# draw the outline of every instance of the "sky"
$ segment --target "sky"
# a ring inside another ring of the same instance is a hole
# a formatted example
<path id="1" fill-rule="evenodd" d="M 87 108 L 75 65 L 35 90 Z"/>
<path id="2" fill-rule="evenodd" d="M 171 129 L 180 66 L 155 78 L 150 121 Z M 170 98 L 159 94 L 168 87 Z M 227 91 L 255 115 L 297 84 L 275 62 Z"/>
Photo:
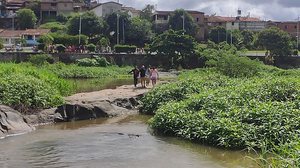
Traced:
<path id="1" fill-rule="evenodd" d="M 145 8 L 146 4 L 152 4 L 157 6 L 157 10 L 174 10 L 178 8 L 182 8 L 188 10 L 197 10 L 209 15 L 214 14 L 221 16 L 236 16 L 238 9 L 242 10 L 242 16 L 245 16 L 249 14 L 253 17 L 257 17 L 263 20 L 286 21 L 296 21 L 300 15 L 300 0 L 119 0 L 120 3 L 126 6 L 130 6 L 139 9 Z M 99 0 L 103 2 L 110 1 L 119 1 L 117 0 Z"/>

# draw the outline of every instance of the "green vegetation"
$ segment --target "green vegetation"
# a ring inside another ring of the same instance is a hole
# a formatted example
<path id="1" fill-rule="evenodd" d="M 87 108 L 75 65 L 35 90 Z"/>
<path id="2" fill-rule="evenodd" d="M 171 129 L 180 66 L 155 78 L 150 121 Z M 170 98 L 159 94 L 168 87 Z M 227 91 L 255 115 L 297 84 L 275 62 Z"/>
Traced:
<path id="1" fill-rule="evenodd" d="M 30 109 L 47 108 L 59 105 L 63 103 L 63 99 L 62 96 L 65 96 L 71 93 L 72 88 L 70 84 L 52 73 L 48 71 L 40 69 L 28 64 L 1 63 L 0 66 L 0 104 L 3 104 L 11 106 L 21 111 L 22 112 L 27 111 Z"/>
<path id="2" fill-rule="evenodd" d="M 157 54 L 161 56 L 161 60 L 162 59 L 168 60 L 168 65 L 164 65 L 165 67 L 170 68 L 176 68 L 179 66 L 185 67 L 185 63 L 189 58 L 189 57 L 193 55 L 196 47 L 196 42 L 195 44 L 194 38 L 188 35 L 185 35 L 183 31 L 175 31 L 171 29 L 172 30 L 165 31 L 164 33 L 159 35 L 154 38 L 150 46 L 151 51 L 153 52 L 157 52 Z"/>
<path id="3" fill-rule="evenodd" d="M 76 62 L 78 66 L 91 67 L 106 67 L 110 65 L 110 64 L 106 59 L 105 57 L 94 56 L 94 58 L 87 58 L 76 60 Z"/>
<path id="4" fill-rule="evenodd" d="M 13 64 L 15 63 L 0 63 L 0 104 L 8 105 L 24 113 L 43 108 L 55 107 L 64 103 L 63 97 L 72 94 L 75 88 L 71 83 L 62 78 L 82 79 L 91 78 L 96 78 L 100 81 L 106 78 L 116 78 L 123 75 L 126 76 L 131 67 L 126 67 L 120 68 L 116 66 L 102 67 L 81 67 L 77 65 L 66 65 L 62 63 L 50 64 L 55 61 L 45 54 L 41 54 L 39 55 L 34 55 L 29 58 L 29 63 Z M 103 58 L 95 57 L 98 66 L 107 66 L 109 63 Z"/>
<path id="5" fill-rule="evenodd" d="M 292 54 L 292 43 L 290 35 L 286 32 L 283 31 L 278 28 L 273 28 L 275 27 L 271 28 L 261 31 L 258 35 L 257 43 L 265 48 L 269 51 L 271 56 L 288 56 Z"/>
<path id="6" fill-rule="evenodd" d="M 132 67 L 120 67 L 116 66 L 102 67 L 84 67 L 78 66 L 74 64 L 70 65 L 66 65 L 62 63 L 57 63 L 55 64 L 54 64 L 43 67 L 44 68 L 59 76 L 59 77 L 66 78 L 115 78 L 121 75 L 127 75 L 131 68 Z"/>
<path id="7" fill-rule="evenodd" d="M 52 31 L 50 32 L 55 32 L 60 31 L 65 32 L 67 31 L 67 27 L 61 23 L 59 22 L 50 22 L 40 25 L 40 27 L 38 28 L 45 29 L 49 29 Z"/>
<path id="8" fill-rule="evenodd" d="M 273 67 L 264 65 L 257 61 L 251 61 L 249 58 L 239 57 L 234 48 L 227 48 L 227 45 L 216 46 L 220 51 L 213 48 L 204 49 L 201 54 L 207 60 L 206 65 L 212 67 L 182 72 L 179 77 L 179 81 L 169 84 L 162 85 L 149 92 L 142 100 L 141 113 L 148 114 L 154 114 L 154 116 L 150 121 L 150 125 L 156 133 L 180 137 L 186 139 L 196 142 L 229 149 L 240 149 L 257 150 L 262 152 L 262 158 L 259 163 L 263 165 L 271 165 L 275 167 L 299 167 L 300 164 L 298 152 L 299 148 L 300 114 L 299 106 L 300 102 L 300 81 L 298 77 L 300 74 L 300 70 L 283 70 Z"/>
<path id="9" fill-rule="evenodd" d="M 17 17 L 19 21 L 19 26 L 21 30 L 24 30 L 30 28 L 34 28 L 34 26 L 37 20 L 37 18 L 34 12 L 30 9 L 29 9 L 23 8 L 25 9 L 21 9 L 17 11 Z"/>
<path id="10" fill-rule="evenodd" d="M 134 53 L 135 52 L 137 47 L 136 46 L 128 45 L 115 45 L 114 49 L 115 47 L 115 52 L 118 53 L 123 53 L 121 52 L 125 53 L 123 52 L 128 53 Z"/>

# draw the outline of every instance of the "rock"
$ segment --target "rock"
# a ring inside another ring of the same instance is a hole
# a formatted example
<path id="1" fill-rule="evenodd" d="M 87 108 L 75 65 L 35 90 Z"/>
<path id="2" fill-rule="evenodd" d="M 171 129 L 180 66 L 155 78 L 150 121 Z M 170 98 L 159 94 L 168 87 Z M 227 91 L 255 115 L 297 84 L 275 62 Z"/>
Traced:
<path id="1" fill-rule="evenodd" d="M 56 118 L 60 116 L 57 116 L 55 112 L 57 108 L 52 108 L 50 109 L 46 109 L 42 111 L 39 113 L 38 114 L 38 119 L 39 123 L 53 123 Z"/>
<path id="2" fill-rule="evenodd" d="M 20 134 L 29 132 L 33 130 L 35 129 L 26 123 L 26 120 L 22 117 L 20 113 L 13 109 L 9 107 L 2 105 L 0 105 L 0 137 L 3 136 L 14 134 Z"/>
<path id="3" fill-rule="evenodd" d="M 132 111 L 130 111 L 124 108 L 122 108 L 110 103 L 109 101 L 96 101 L 91 104 L 84 104 L 80 103 L 74 104 L 69 103 L 64 105 L 57 108 L 56 113 L 60 114 L 61 115 L 61 119 L 55 121 L 66 121 L 83 120 L 87 120 L 106 117 L 111 117 L 124 114 L 132 113 Z"/>

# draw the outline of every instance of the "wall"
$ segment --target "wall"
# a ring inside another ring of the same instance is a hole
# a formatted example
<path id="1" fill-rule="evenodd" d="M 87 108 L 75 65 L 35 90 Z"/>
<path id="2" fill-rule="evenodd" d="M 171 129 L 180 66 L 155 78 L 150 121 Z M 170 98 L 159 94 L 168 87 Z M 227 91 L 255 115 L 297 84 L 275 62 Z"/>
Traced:
<path id="1" fill-rule="evenodd" d="M 120 66 L 147 65 L 157 66 L 161 65 L 168 66 L 168 61 L 163 59 L 157 55 L 150 55 L 130 54 L 100 54 L 103 56 L 110 62 Z M 286 69 L 289 68 L 300 68 L 300 56 L 293 56 L 291 57 L 276 57 L 274 64 L 278 67 Z M 30 55 L 39 53 L 30 53 L 8 52 L 4 53 L 0 53 L 0 62 L 22 62 L 27 61 Z M 67 64 L 74 63 L 76 59 L 90 58 L 97 54 L 80 54 L 76 53 L 72 54 L 56 53 L 52 55 L 57 63 L 58 60 Z M 187 63 L 189 68 L 203 67 L 204 60 L 202 60 L 197 57 L 192 57 Z M 259 59 L 260 61 L 264 61 L 264 57 L 258 56 L 248 56 L 249 58 L 254 59 Z"/>

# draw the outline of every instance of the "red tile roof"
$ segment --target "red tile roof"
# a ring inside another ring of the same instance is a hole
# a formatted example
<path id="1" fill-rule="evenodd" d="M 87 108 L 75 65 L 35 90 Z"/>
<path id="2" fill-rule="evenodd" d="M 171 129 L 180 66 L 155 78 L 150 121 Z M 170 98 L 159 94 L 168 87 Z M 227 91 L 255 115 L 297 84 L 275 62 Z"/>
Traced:
<path id="1" fill-rule="evenodd" d="M 1 32 L 0 30 L 0 37 L 21 37 L 23 35 L 42 35 L 46 34 L 50 32 L 50 29 L 28 29 L 26 30 L 4 30 Z"/>
<path id="2" fill-rule="evenodd" d="M 262 21 L 258 18 L 250 17 L 231 17 L 215 16 L 204 16 L 207 18 L 207 22 L 211 22 L 209 23 L 216 22 L 231 22 L 240 21 L 247 22 L 251 22 Z"/>
<path id="3" fill-rule="evenodd" d="M 21 37 L 21 34 L 23 30 L 5 30 L 0 33 L 0 37 Z"/>
<path id="4" fill-rule="evenodd" d="M 29 29 L 25 30 L 23 33 L 22 31 L 22 35 L 41 35 L 46 34 L 50 32 L 50 29 Z"/>

